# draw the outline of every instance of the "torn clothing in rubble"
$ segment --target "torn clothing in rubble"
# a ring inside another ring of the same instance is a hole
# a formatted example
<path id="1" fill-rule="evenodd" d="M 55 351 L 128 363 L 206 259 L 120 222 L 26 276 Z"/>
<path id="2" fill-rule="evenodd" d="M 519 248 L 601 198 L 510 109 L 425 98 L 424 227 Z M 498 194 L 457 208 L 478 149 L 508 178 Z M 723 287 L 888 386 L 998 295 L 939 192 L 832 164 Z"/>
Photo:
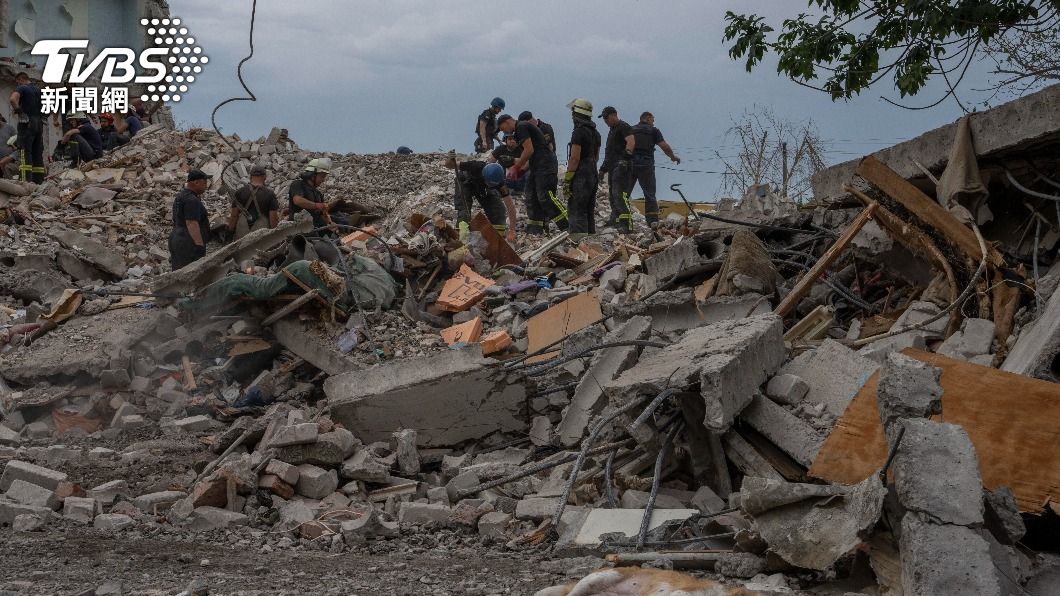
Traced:
<path id="1" fill-rule="evenodd" d="M 234 273 L 206 287 L 193 298 L 178 300 L 177 307 L 196 316 L 214 313 L 232 305 L 241 298 L 256 300 L 268 300 L 285 293 L 302 293 L 303 289 L 288 278 L 284 271 L 295 277 L 308 287 L 319 291 L 326 300 L 335 302 L 341 308 L 359 307 L 370 310 L 389 308 L 395 297 L 394 283 L 389 274 L 373 261 L 364 257 L 350 254 L 346 262 L 350 278 L 344 282 L 342 268 L 332 269 L 320 261 L 301 260 L 289 264 L 280 272 L 264 277 L 240 273 Z"/>

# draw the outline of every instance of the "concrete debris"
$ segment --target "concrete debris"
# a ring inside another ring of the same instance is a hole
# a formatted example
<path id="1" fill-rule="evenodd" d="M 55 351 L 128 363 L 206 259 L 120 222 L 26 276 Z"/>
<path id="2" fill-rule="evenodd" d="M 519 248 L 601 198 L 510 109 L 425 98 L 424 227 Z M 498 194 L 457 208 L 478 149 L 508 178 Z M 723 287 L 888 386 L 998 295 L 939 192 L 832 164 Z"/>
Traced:
<path id="1" fill-rule="evenodd" d="M 505 237 L 480 213 L 469 228 L 459 224 L 451 199 L 453 176 L 441 154 L 341 155 L 304 151 L 281 128 L 256 141 L 154 125 L 96 162 L 74 170 L 57 163 L 43 185 L 0 184 L 0 291 L 0 524 L 11 524 L 14 549 L 58 528 L 71 539 L 179 541 L 181 548 L 216 541 L 273 562 L 277 550 L 404 556 L 463 549 L 491 563 L 545 553 L 542 569 L 591 571 L 600 561 L 561 563 L 555 557 L 611 555 L 613 579 L 676 567 L 707 570 L 737 583 L 704 589 L 932 594 L 1017 592 L 1050 575 L 1031 549 L 1050 548 L 1042 509 L 1058 511 L 1051 445 L 1056 445 L 1057 379 L 1058 269 L 1034 280 L 1028 271 L 1057 261 L 1054 231 L 1032 248 L 1018 198 L 997 183 L 973 207 L 989 214 L 986 284 L 957 308 L 940 315 L 975 275 L 979 249 L 973 233 L 917 184 L 873 158 L 857 168 L 871 189 L 850 191 L 857 203 L 797 204 L 762 184 L 700 212 L 732 221 L 687 217 L 682 204 L 664 206 L 663 220 L 649 227 L 635 214 L 632 232 Z M 283 216 L 278 226 L 227 235 L 230 196 L 258 166 L 285 208 L 288 186 L 311 158 L 333 162 L 324 194 L 338 233 L 315 232 L 312 218 Z M 214 174 L 218 183 L 203 198 L 214 233 L 204 257 L 172 272 L 168 252 L 169 204 L 192 167 Z M 1016 145 L 975 138 L 975 148 L 1006 147 L 982 172 L 1033 180 Z M 428 568 L 415 579 L 432 592 L 494 593 L 493 586 L 447 584 Z M 0 585 L 2 592 L 58 591 L 17 582 Z M 601 188 L 595 209 L 606 217 L 608 190 Z M 207 584 L 186 578 L 187 593 L 205 593 Z M 1051 170 L 1047 151 L 1035 156 L 1035 167 Z"/>

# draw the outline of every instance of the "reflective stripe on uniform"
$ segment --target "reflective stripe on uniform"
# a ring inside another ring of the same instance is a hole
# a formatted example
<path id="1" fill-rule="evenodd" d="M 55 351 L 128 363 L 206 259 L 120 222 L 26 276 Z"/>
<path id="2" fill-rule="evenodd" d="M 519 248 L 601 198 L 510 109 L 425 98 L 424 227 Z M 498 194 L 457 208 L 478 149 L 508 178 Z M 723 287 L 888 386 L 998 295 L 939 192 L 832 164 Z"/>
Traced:
<path id="1" fill-rule="evenodd" d="M 556 207 L 559 211 L 559 215 L 551 219 L 551 221 L 555 222 L 563 219 L 567 219 L 567 211 L 560 201 L 557 198 L 555 194 L 551 190 L 548 193 L 551 200 Z"/>
<path id="2" fill-rule="evenodd" d="M 543 226 L 542 225 L 546 222 L 539 220 L 532 220 L 528 219 L 527 221 L 527 225 Z"/>
<path id="3" fill-rule="evenodd" d="M 507 229 L 507 225 L 503 224 L 493 224 L 492 226 L 495 230 L 500 231 L 506 231 Z"/>

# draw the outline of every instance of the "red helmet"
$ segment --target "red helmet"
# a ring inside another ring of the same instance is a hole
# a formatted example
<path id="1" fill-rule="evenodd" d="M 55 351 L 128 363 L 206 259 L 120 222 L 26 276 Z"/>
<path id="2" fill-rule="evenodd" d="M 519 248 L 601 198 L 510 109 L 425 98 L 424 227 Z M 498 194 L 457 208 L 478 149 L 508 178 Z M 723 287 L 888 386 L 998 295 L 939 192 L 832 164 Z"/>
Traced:
<path id="1" fill-rule="evenodd" d="M 113 122 L 114 118 L 113 114 L 109 113 L 104 113 L 100 115 L 100 120 Z"/>

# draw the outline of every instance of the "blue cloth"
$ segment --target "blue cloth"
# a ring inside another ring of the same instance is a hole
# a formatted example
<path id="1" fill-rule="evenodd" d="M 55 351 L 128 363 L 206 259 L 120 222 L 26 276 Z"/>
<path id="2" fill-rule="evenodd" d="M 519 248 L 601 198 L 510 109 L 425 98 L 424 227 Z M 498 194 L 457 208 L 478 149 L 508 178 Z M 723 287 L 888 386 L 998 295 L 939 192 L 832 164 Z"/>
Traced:
<path id="1" fill-rule="evenodd" d="M 134 136 L 145 127 L 139 117 L 133 114 L 126 115 L 126 121 L 128 125 L 128 133 L 130 137 Z"/>
<path id="2" fill-rule="evenodd" d="M 81 135 L 88 143 L 92 149 L 96 152 L 97 156 L 103 152 L 103 140 L 98 130 L 89 122 L 86 122 L 79 126 L 79 130 Z"/>
<path id="3" fill-rule="evenodd" d="M 16 87 L 15 91 L 19 93 L 19 107 L 25 115 L 40 117 L 42 108 L 41 91 L 34 85 L 28 84 L 26 85 L 20 85 Z"/>

